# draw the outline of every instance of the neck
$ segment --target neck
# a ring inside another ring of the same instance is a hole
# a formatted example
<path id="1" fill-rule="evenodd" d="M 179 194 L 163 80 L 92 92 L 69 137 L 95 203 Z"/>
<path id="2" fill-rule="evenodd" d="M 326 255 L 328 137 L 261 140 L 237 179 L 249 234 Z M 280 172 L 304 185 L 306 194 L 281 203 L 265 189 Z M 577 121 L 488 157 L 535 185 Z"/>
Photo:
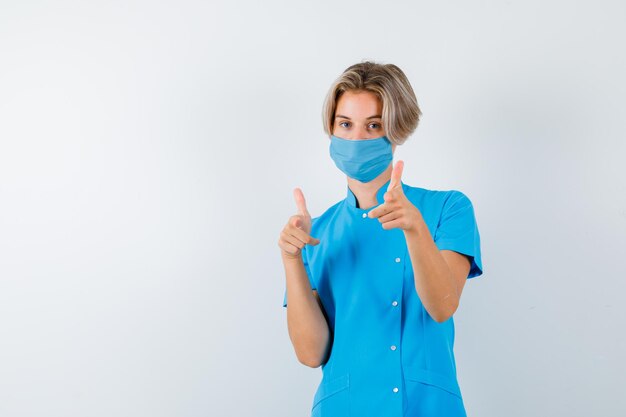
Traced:
<path id="1" fill-rule="evenodd" d="M 355 196 L 357 200 L 358 207 L 362 209 L 367 209 L 375 206 L 379 204 L 376 198 L 376 194 L 380 187 L 388 181 L 390 180 L 393 167 L 391 163 L 388 168 L 377 177 L 371 181 L 366 183 L 347 177 L 348 186 Z"/>

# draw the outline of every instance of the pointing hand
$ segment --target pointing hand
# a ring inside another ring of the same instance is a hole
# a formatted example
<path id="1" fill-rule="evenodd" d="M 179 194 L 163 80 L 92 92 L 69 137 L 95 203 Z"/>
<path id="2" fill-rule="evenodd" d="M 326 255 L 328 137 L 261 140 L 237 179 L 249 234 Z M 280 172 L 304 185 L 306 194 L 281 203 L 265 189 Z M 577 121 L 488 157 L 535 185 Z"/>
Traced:
<path id="1" fill-rule="evenodd" d="M 298 213 L 290 217 L 286 225 L 281 232 L 278 244 L 282 251 L 283 257 L 288 258 L 300 258 L 301 250 L 305 244 L 315 245 L 319 244 L 320 240 L 310 236 L 311 228 L 311 217 L 307 209 L 304 196 L 300 188 L 295 188 L 293 193 L 298 211 Z"/>
<path id="2" fill-rule="evenodd" d="M 387 229 L 399 228 L 405 231 L 412 231 L 416 226 L 421 215 L 420 211 L 409 201 L 404 192 L 401 181 L 404 162 L 400 160 L 396 162 L 393 168 L 390 181 L 387 190 L 384 195 L 384 203 L 373 209 L 368 213 L 368 217 L 373 218 L 377 218 L 382 225 L 383 229 Z"/>

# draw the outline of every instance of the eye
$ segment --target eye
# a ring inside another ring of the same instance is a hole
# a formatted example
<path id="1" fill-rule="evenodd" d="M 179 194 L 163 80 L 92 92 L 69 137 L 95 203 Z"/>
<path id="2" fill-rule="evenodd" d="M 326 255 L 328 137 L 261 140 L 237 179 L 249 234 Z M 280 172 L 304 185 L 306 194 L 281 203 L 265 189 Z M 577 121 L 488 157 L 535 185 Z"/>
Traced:
<path id="1" fill-rule="evenodd" d="M 371 123 L 370 126 L 375 126 L 374 129 L 378 129 L 380 128 L 380 124 L 376 123 Z"/>
<path id="2" fill-rule="evenodd" d="M 350 122 L 343 121 L 345 122 L 341 122 L 340 121 L 339 126 L 346 127 L 342 125 L 345 123 L 346 123 L 346 124 Z"/>

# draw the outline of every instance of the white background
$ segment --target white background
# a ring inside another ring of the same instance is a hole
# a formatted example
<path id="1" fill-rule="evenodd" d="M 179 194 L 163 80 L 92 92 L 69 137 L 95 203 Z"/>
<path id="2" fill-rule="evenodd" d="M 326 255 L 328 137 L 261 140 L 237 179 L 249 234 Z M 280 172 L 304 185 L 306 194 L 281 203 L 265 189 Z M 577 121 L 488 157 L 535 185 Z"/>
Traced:
<path id="1" fill-rule="evenodd" d="M 322 371 L 298 363 L 287 333 L 283 301 L 285 281 L 277 243 L 279 232 L 296 209 L 291 190 L 302 187 L 313 217 L 346 196 L 346 179 L 331 161 L 321 123 L 321 103 L 331 82 L 348 66 L 365 59 L 398 65 L 409 76 L 424 116 L 415 134 L 395 154 L 405 162 L 403 182 L 426 189 L 461 189 L 473 202 L 481 235 L 484 275 L 467 282 L 455 319 L 458 377 L 469 416 L 626 416 L 626 348 L 624 307 L 626 243 L 626 85 L 625 28 L 626 6 L 620 1 L 386 1 L 247 2 L 155 1 L 0 1 L 0 416 L 306 416 Z"/>

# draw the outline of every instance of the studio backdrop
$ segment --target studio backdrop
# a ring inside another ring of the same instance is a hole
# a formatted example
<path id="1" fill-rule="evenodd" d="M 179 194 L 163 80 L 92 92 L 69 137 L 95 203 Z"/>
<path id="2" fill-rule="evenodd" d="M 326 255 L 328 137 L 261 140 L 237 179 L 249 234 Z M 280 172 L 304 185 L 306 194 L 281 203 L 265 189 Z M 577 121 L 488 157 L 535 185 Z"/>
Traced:
<path id="1" fill-rule="evenodd" d="M 321 371 L 298 362 L 289 338 L 283 300 L 286 282 L 277 243 L 280 231 L 296 209 L 292 189 L 301 187 L 313 217 L 346 196 L 346 179 L 329 157 L 329 139 L 322 130 L 322 101 L 332 82 L 350 65 L 365 60 L 398 65 L 410 79 L 423 115 L 417 130 L 394 154 L 404 162 L 403 181 L 412 186 L 438 190 L 462 190 L 472 201 L 480 234 L 484 274 L 467 282 L 454 321 L 457 374 L 469 416 L 626 416 L 626 345 L 624 308 L 626 243 L 626 107 L 625 4 L 617 1 L 313 1 L 0 1 L 0 417 L 92 417 L 308 416 Z"/>

